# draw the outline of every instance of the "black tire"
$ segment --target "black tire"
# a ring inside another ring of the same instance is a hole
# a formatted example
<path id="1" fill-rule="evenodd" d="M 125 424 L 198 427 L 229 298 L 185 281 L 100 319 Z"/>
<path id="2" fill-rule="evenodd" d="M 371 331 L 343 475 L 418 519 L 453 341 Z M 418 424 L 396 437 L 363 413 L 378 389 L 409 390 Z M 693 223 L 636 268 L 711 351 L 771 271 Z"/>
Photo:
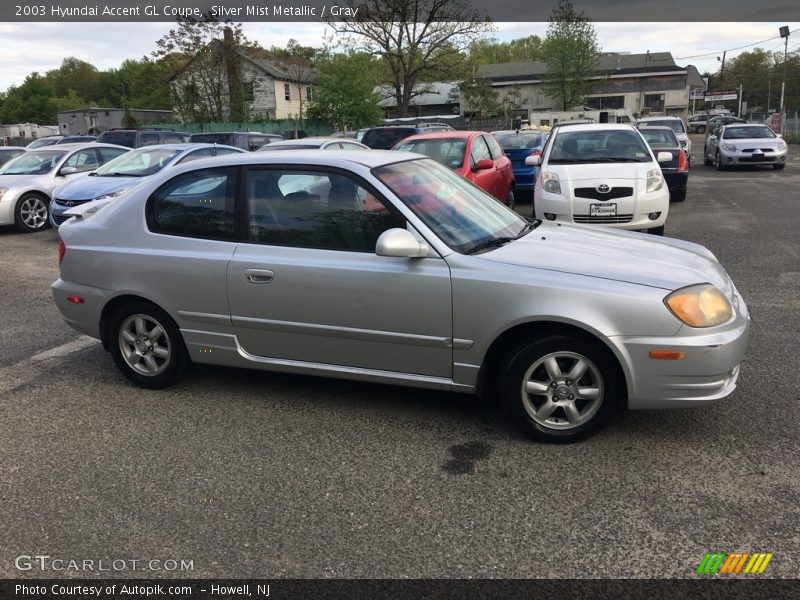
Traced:
<path id="1" fill-rule="evenodd" d="M 711 160 L 708 157 L 707 151 L 705 147 L 704 148 L 703 154 L 704 160 L 704 165 L 706 166 L 710 166 L 713 164 Z"/>
<path id="2" fill-rule="evenodd" d="M 782 170 L 785 168 L 785 164 L 773 164 L 772 166 L 774 170 Z"/>
<path id="3" fill-rule="evenodd" d="M 513 210 L 515 207 L 515 190 L 513 186 L 509 188 L 506 200 L 506 205 Z"/>
<path id="4" fill-rule="evenodd" d="M 499 394 L 505 409 L 517 426 L 526 434 L 539 441 L 561 443 L 577 441 L 590 435 L 605 425 L 622 404 L 625 388 L 620 371 L 609 350 L 576 337 L 561 335 L 552 335 L 523 343 L 509 353 L 507 361 L 499 374 Z M 574 381 L 569 376 L 579 360 L 587 366 L 585 372 Z M 554 378 L 545 366 L 554 358 L 559 376 Z M 542 389 L 541 393 L 530 393 L 526 386 L 535 385 Z M 587 398 L 580 398 L 579 388 Z M 571 419 L 575 419 L 575 425 L 570 424 Z M 597 395 L 593 400 L 589 396 Z"/>
<path id="5" fill-rule="evenodd" d="M 15 207 L 15 224 L 18 229 L 25 233 L 33 233 L 45 230 L 50 227 L 49 218 L 49 200 L 43 195 L 29 192 L 23 195 L 19 198 Z"/>
<path id="6" fill-rule="evenodd" d="M 675 191 L 670 194 L 670 202 L 684 202 L 686 198 L 687 191 L 684 187 L 684 189 Z"/>
<path id="7" fill-rule="evenodd" d="M 662 236 L 664 235 L 665 226 L 663 225 L 661 226 L 655 227 L 645 230 L 650 234 Z"/>
<path id="8" fill-rule="evenodd" d="M 108 345 L 113 358 L 118 367 L 128 379 L 139 386 L 151 389 L 160 389 L 175 383 L 184 373 L 189 363 L 188 354 L 177 326 L 166 312 L 154 305 L 143 301 L 137 301 L 125 305 L 118 309 L 109 321 Z M 136 339 L 125 340 L 124 335 L 126 331 Z M 136 321 L 137 317 L 142 318 L 142 328 Z M 160 325 L 161 332 L 155 332 L 155 325 Z"/>
<path id="9" fill-rule="evenodd" d="M 714 162 L 714 166 L 717 171 L 723 171 L 726 167 L 722 164 L 720 155 L 718 150 L 716 151 Z"/>
<path id="10" fill-rule="evenodd" d="M 697 133 L 702 134 L 704 134 L 706 131 L 706 127 L 704 126 L 699 126 L 697 129 Z"/>

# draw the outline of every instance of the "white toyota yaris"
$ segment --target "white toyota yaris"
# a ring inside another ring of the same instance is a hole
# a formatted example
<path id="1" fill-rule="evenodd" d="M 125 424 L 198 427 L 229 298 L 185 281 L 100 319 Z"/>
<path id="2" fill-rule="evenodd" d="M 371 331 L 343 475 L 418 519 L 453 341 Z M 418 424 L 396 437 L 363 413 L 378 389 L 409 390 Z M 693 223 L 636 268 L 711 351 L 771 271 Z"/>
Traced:
<path id="1" fill-rule="evenodd" d="M 663 235 L 669 207 L 669 192 L 658 163 L 672 160 L 671 152 L 659 152 L 656 157 L 639 132 L 631 126 L 623 124 L 565 123 L 554 128 L 541 157 L 531 156 L 526 159 L 526 164 L 540 167 L 534 193 L 534 214 L 536 218 L 548 221 L 601 225 L 630 230 L 646 230 L 651 233 Z"/>

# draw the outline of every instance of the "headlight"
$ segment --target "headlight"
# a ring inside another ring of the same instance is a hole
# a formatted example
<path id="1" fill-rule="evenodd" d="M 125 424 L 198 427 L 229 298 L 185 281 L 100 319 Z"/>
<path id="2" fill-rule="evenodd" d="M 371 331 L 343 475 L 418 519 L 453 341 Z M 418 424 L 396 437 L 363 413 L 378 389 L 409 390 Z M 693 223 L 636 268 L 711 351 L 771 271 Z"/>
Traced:
<path id="1" fill-rule="evenodd" d="M 725 323 L 730 320 L 733 314 L 731 304 L 722 292 L 712 284 L 700 284 L 677 290 L 668 295 L 664 300 L 669 309 L 680 321 L 692 327 L 711 327 Z"/>
<path id="2" fill-rule="evenodd" d="M 662 174 L 660 168 L 658 169 L 652 169 L 647 172 L 647 182 L 646 191 L 647 193 L 654 192 L 660 190 L 663 186 L 663 179 Z"/>
<path id="3" fill-rule="evenodd" d="M 785 141 L 781 140 L 779 140 L 777 145 L 777 149 L 780 151 L 786 150 L 787 149 L 787 145 Z M 2 196 L 2 190 L 0 190 L 0 196 Z"/>
<path id="4" fill-rule="evenodd" d="M 117 197 L 127 192 L 129 188 L 123 188 L 123 189 L 113 192 L 96 197 L 94 200 L 103 200 L 112 199 Z"/>
<path id="5" fill-rule="evenodd" d="M 3 195 L 10 190 L 8 189 L 10 188 L 0 188 L 0 199 L 2 199 Z"/>
<path id="6" fill-rule="evenodd" d="M 736 150 L 736 146 L 732 144 L 728 144 L 724 143 L 720 144 L 720 148 L 725 151 L 730 152 L 735 152 Z"/>
<path id="7" fill-rule="evenodd" d="M 561 194 L 560 182 L 557 174 L 550 172 L 542 172 L 542 185 L 543 191 L 550 193 L 557 194 Z"/>

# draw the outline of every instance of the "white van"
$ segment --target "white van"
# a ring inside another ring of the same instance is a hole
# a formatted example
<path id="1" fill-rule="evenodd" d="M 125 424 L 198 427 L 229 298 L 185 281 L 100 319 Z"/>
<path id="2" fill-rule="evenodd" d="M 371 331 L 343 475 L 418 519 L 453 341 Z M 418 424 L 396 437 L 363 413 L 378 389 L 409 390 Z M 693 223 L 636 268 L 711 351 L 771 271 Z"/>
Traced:
<path id="1" fill-rule="evenodd" d="M 659 152 L 657 158 L 637 129 L 629 125 L 619 124 L 563 123 L 553 129 L 541 156 L 531 156 L 526 159 L 526 165 L 540 167 L 534 191 L 534 216 L 539 219 L 560 222 L 600 225 L 629 230 L 645 230 L 662 236 L 669 209 L 669 192 L 659 165 L 672 159 L 671 152 Z"/>

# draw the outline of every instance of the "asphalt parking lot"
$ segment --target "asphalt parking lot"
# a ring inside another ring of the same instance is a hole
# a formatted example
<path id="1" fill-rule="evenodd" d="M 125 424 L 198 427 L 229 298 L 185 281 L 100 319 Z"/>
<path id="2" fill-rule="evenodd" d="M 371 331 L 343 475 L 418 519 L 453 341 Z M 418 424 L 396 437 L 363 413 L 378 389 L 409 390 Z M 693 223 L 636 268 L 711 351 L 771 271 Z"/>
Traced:
<path id="1" fill-rule="evenodd" d="M 48 291 L 57 274 L 55 232 L 25 235 L 0 227 L 2 300 L 0 309 L 0 485 L 0 578 L 94 575 L 90 572 L 19 571 L 16 556 L 41 554 L 73 560 L 127 559 L 192 561 L 193 571 L 115 572 L 118 576 L 410 578 L 493 577 L 523 578 L 642 577 L 691 578 L 706 551 L 775 553 L 765 576 L 797 577 L 800 572 L 800 460 L 798 403 L 800 399 L 800 147 L 790 146 L 791 162 L 783 172 L 755 168 L 719 173 L 701 164 L 702 137 L 696 137 L 687 201 L 671 206 L 665 234 L 707 245 L 727 268 L 749 305 L 753 320 L 749 347 L 736 393 L 722 403 L 700 410 L 631 412 L 588 441 L 564 447 L 531 443 L 498 413 L 465 396 L 404 388 L 210 367 L 195 368 L 190 377 L 168 391 L 147 391 L 130 386 L 98 344 L 79 337 L 62 322 Z"/>

